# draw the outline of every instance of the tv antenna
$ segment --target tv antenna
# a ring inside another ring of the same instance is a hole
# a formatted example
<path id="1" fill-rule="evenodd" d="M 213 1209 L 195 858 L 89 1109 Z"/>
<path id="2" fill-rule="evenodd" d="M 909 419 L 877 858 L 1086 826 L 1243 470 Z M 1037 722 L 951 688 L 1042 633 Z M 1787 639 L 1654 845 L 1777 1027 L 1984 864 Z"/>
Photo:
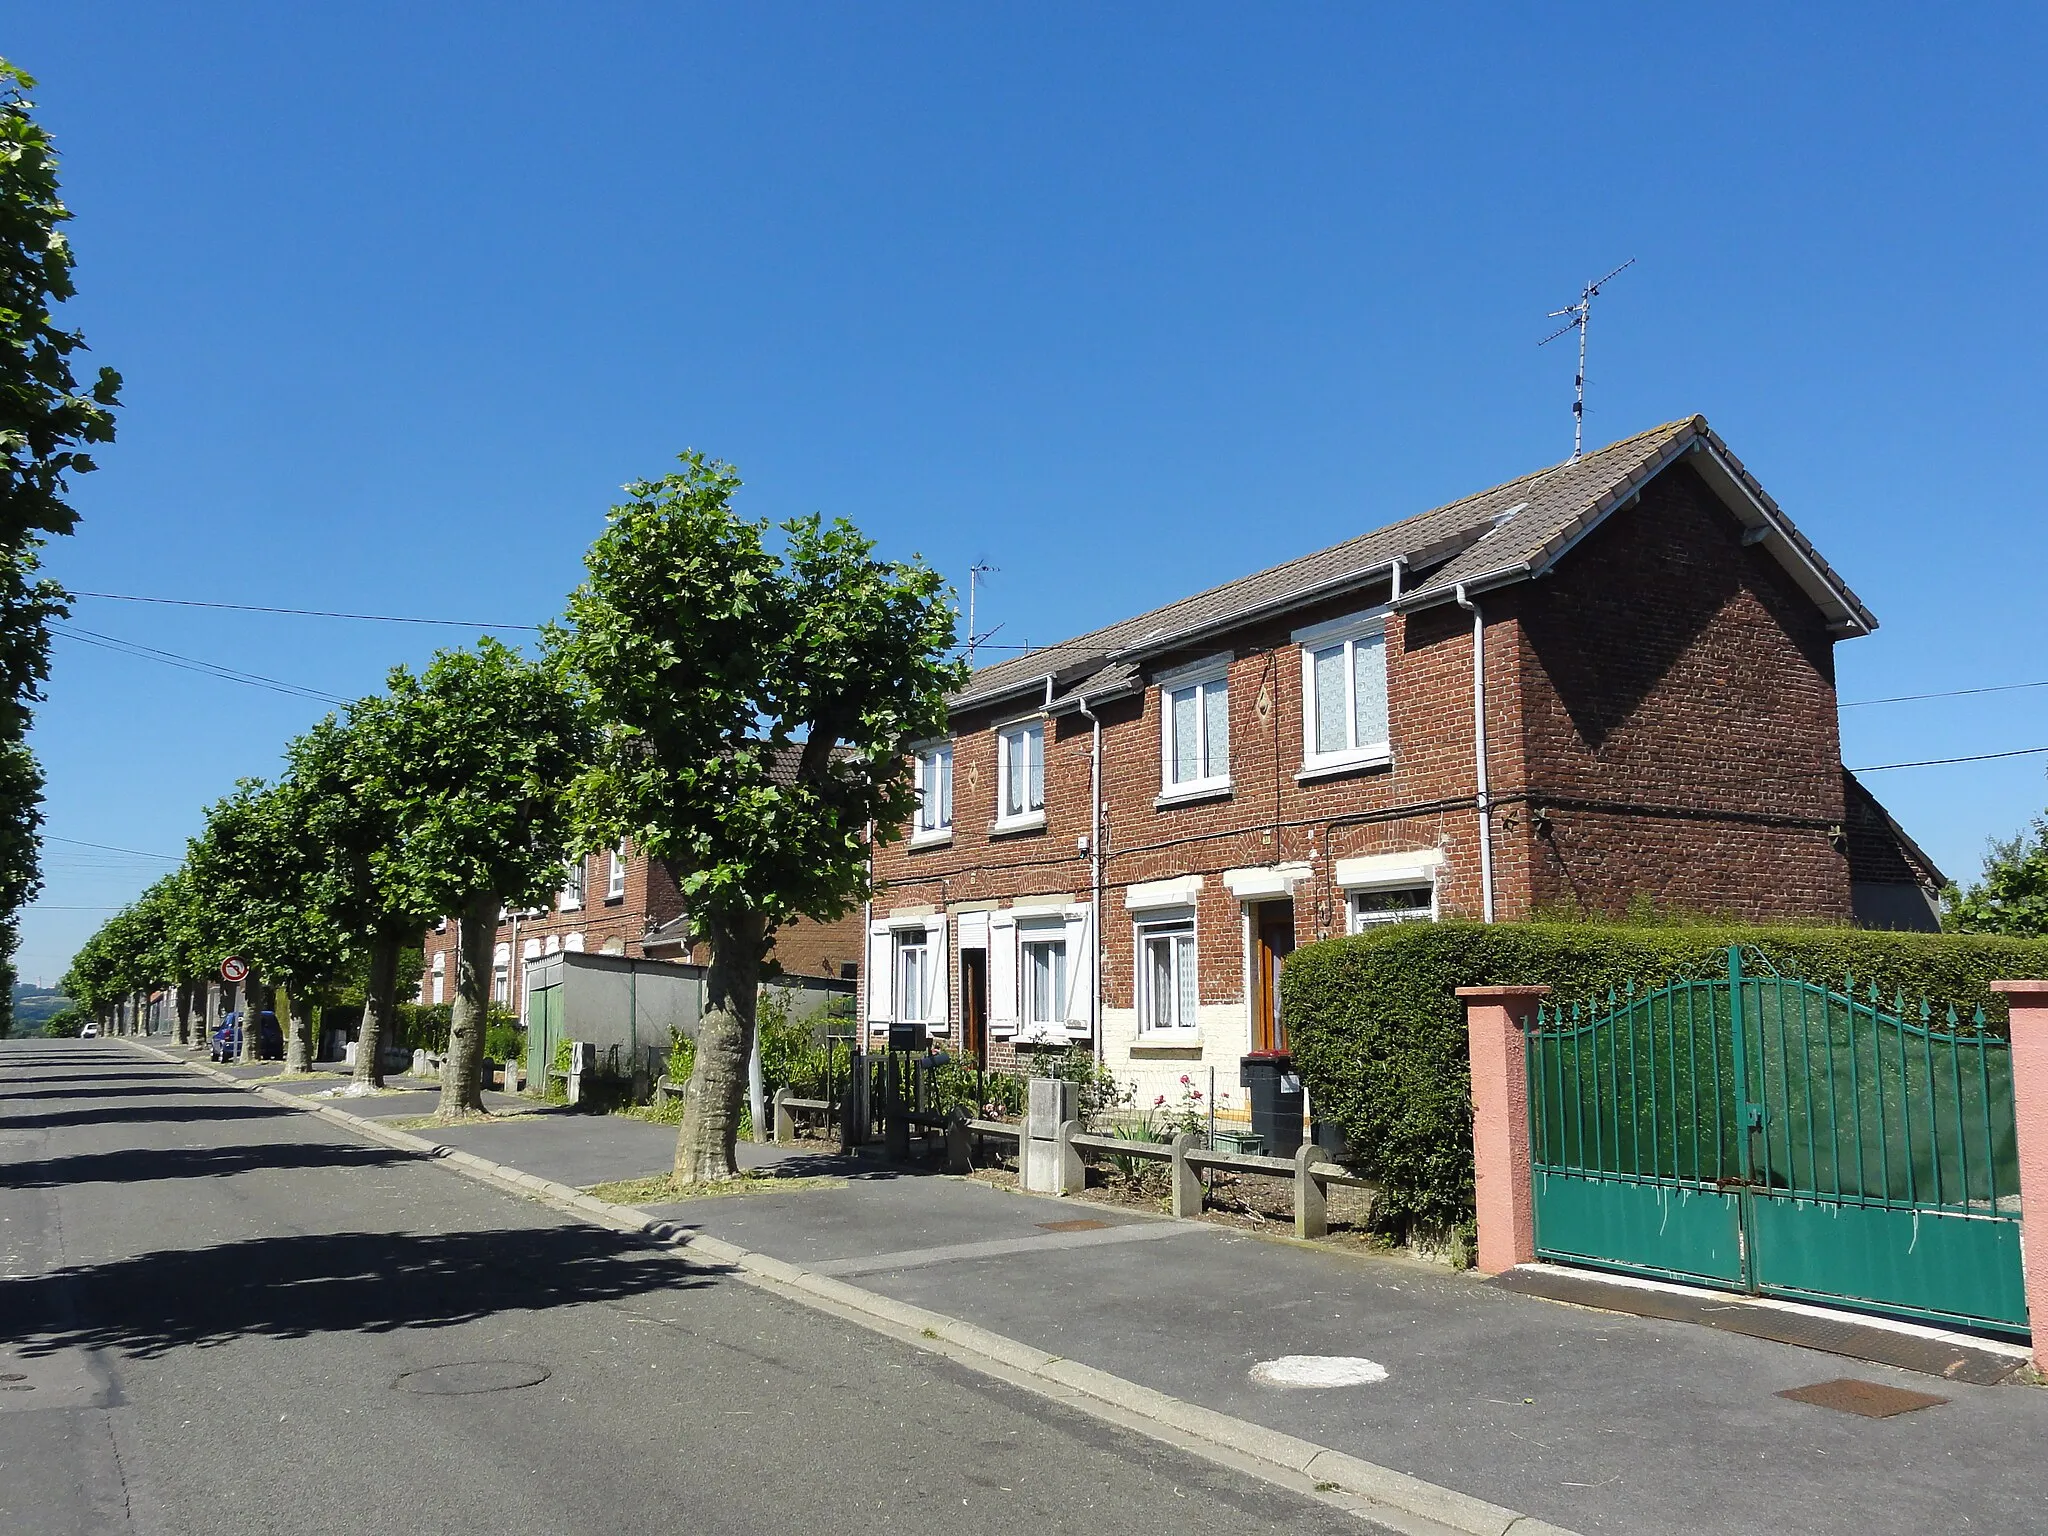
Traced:
<path id="1" fill-rule="evenodd" d="M 1578 331 L 1579 345 L 1578 371 L 1575 380 L 1573 461 L 1582 457 L 1584 402 L 1586 375 L 1586 332 L 1592 299 L 1600 293 L 1602 286 L 1634 264 L 1637 258 L 1631 258 L 1604 276 L 1586 285 L 1575 303 L 1557 311 L 1549 312 L 1549 318 L 1570 317 L 1566 324 L 1541 340 L 1537 345 L 1542 346 L 1574 330 Z"/>
<path id="2" fill-rule="evenodd" d="M 976 598 L 977 588 L 982 578 L 999 570 L 982 557 L 970 567 L 970 586 L 966 659 L 970 669 L 974 666 L 976 648 L 991 638 L 1002 627 L 1000 623 L 984 633 L 976 631 Z"/>

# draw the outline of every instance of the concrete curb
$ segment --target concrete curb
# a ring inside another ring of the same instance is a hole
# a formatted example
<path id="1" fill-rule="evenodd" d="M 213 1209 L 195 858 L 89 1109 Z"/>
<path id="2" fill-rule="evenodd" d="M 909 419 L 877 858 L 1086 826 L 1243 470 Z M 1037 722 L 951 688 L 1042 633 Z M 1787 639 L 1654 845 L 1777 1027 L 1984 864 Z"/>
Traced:
<path id="1" fill-rule="evenodd" d="M 643 1238 L 800 1302 L 1195 1454 L 1326 1501 L 1414 1536 L 1575 1536 L 1572 1532 L 1505 1507 L 1183 1400 L 1073 1360 L 1064 1359 L 958 1319 L 898 1301 L 832 1277 L 710 1237 L 695 1235 L 634 1208 L 603 1201 L 578 1189 L 377 1123 L 327 1104 L 316 1104 L 125 1038 L 133 1048 L 292 1109 L 313 1113 L 371 1141 L 448 1166 L 452 1171 L 601 1226 Z"/>

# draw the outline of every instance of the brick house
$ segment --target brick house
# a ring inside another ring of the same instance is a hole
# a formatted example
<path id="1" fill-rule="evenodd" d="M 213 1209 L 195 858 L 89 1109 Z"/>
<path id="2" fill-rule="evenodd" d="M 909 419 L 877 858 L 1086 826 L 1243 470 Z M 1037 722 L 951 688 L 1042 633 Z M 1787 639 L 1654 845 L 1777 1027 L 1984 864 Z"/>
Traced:
<path id="1" fill-rule="evenodd" d="M 691 943 L 684 900 L 670 868 L 626 842 L 613 850 L 585 855 L 566 866 L 563 886 L 549 908 L 502 916 L 495 944 L 493 996 L 502 1005 L 517 1011 L 521 1004 L 522 968 L 511 964 L 515 951 L 522 962 L 563 950 L 675 961 L 708 962 L 708 946 Z M 861 951 L 861 927 L 857 916 L 826 924 L 799 920 L 781 928 L 770 958 L 788 975 L 850 980 L 857 974 Z M 431 1004 L 453 1000 L 457 924 L 445 918 L 426 933 L 420 999 Z"/>
<path id="2" fill-rule="evenodd" d="M 1613 914 L 1640 903 L 1751 920 L 1798 918 L 1928 927 L 1938 873 L 1840 763 L 1832 647 L 1877 622 L 1701 418 L 1687 419 L 1056 646 L 979 669 L 952 702 L 950 736 L 914 750 L 921 809 L 901 840 L 878 847 L 862 1005 L 871 1030 L 920 1016 L 936 1035 L 998 1062 L 1038 1047 L 1091 1043 L 1119 1078 L 1170 1094 L 1181 1073 L 1212 1066 L 1233 1088 L 1241 1055 L 1284 1044 L 1275 980 L 1293 944 L 1378 923 L 1449 916 L 1511 920 L 1562 907 Z"/>

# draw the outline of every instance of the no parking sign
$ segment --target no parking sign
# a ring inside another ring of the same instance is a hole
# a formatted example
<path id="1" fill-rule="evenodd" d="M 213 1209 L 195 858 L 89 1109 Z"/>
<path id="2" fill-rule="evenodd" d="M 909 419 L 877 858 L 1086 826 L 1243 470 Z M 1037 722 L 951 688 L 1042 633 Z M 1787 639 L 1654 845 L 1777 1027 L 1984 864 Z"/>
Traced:
<path id="1" fill-rule="evenodd" d="M 237 984 L 245 980 L 249 974 L 250 968 L 248 962 L 238 957 L 230 957 L 221 962 L 220 973 L 224 981 Z"/>

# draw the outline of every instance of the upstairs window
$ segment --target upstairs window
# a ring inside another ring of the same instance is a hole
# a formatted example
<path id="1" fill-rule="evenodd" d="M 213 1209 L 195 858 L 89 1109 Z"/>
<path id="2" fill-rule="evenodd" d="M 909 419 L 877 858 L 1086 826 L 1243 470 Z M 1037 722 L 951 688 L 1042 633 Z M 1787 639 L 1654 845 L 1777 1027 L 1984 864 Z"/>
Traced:
<path id="1" fill-rule="evenodd" d="M 623 840 L 610 852 L 606 900 L 611 901 L 624 899 L 626 891 L 627 844 Z"/>
<path id="2" fill-rule="evenodd" d="M 1376 613 L 1297 633 L 1303 664 L 1304 773 L 1385 762 L 1390 756 L 1384 618 Z"/>
<path id="3" fill-rule="evenodd" d="M 997 826 L 1043 824 L 1044 814 L 1044 722 L 1036 720 L 1003 728 L 998 735 L 999 778 Z"/>
<path id="4" fill-rule="evenodd" d="M 585 897 L 585 861 L 579 856 L 565 867 L 565 880 L 561 890 L 558 905 L 560 909 L 565 911 L 578 909 L 583 905 Z"/>
<path id="5" fill-rule="evenodd" d="M 953 748 L 949 742 L 919 749 L 915 761 L 916 786 L 918 801 L 913 836 L 917 838 L 936 838 L 951 832 L 953 818 L 952 795 Z"/>
<path id="6" fill-rule="evenodd" d="M 1230 786 L 1227 661 L 1209 665 L 1202 675 L 1179 674 L 1162 680 L 1162 795 L 1168 797 L 1224 790 Z"/>

